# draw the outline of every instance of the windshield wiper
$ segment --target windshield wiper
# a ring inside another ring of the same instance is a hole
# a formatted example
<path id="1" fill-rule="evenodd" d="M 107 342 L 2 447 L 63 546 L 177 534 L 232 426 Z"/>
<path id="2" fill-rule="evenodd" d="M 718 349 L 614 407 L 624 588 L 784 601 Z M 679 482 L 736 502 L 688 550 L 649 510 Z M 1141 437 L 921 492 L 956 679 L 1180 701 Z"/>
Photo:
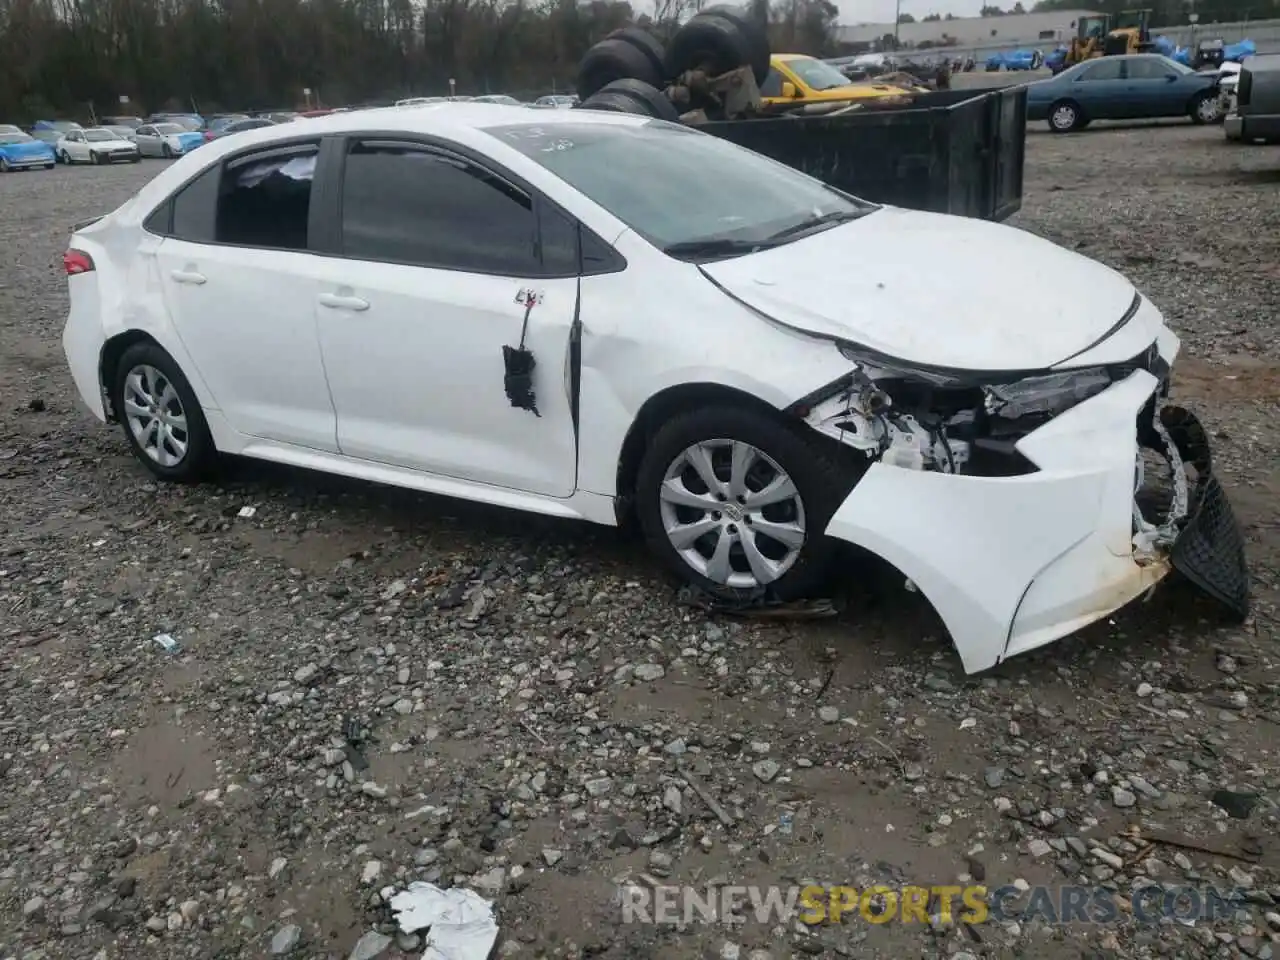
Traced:
<path id="1" fill-rule="evenodd" d="M 767 238 L 767 242 L 775 243 L 796 237 L 811 230 L 830 225 L 834 225 L 858 219 L 872 211 L 862 211 L 840 210 L 807 218 L 797 223 L 782 229 L 772 234 Z"/>
<path id="2" fill-rule="evenodd" d="M 707 238 L 697 240 L 683 241 L 670 244 L 662 248 L 667 255 L 678 258 L 687 256 L 698 257 L 715 257 L 745 254 L 764 249 L 772 245 L 771 240 L 747 240 L 731 238 Z"/>

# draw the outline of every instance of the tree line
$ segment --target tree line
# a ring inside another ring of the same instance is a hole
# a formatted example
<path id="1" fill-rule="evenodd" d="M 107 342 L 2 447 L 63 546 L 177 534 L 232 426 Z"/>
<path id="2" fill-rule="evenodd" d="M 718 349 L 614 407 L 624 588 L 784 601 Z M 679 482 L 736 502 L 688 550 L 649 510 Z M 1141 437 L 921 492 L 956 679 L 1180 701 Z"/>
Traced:
<path id="1" fill-rule="evenodd" d="M 658 0 L 656 9 L 640 14 L 625 0 L 201 0 L 0 0 L 0 122 L 27 123 L 40 118 L 142 113 L 161 109 L 213 111 L 343 105 L 418 95 L 504 93 L 523 98 L 572 90 L 578 61 L 589 46 L 623 25 L 646 25 L 662 40 L 704 0 Z M 749 10 L 767 23 L 774 48 L 821 55 L 834 52 L 835 6 L 826 0 L 752 0 Z"/>

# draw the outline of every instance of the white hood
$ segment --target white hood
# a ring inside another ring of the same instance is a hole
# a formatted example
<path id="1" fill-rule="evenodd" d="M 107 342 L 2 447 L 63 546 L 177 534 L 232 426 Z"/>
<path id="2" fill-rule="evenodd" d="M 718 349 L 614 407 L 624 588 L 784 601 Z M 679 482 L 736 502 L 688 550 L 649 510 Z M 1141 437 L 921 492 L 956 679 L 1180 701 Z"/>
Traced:
<path id="1" fill-rule="evenodd" d="M 886 207 L 866 217 L 767 251 L 703 265 L 703 272 L 733 296 L 780 323 L 806 332 L 846 340 L 913 363 L 972 370 L 1024 370 L 1051 367 L 1095 343 L 1120 321 L 1133 304 L 1135 289 L 1124 277 L 1109 268 L 1024 231 L 979 220 Z"/>

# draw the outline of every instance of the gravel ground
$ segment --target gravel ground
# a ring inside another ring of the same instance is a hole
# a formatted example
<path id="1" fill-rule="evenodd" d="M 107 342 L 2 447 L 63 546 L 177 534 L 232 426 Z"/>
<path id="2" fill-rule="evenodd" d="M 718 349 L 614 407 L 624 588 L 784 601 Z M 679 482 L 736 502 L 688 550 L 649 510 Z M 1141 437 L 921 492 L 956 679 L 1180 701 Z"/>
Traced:
<path id="1" fill-rule="evenodd" d="M 861 581 L 838 620 L 806 623 L 716 620 L 681 604 L 640 546 L 614 534 L 271 467 L 237 464 L 222 484 L 189 489 L 155 485 L 129 457 L 123 438 L 78 410 L 58 340 L 67 302 L 58 258 L 74 220 L 110 209 L 155 172 L 155 164 L 0 177 L 0 574 L 0 958 L 417 957 L 415 937 L 395 939 L 383 896 L 414 878 L 470 887 L 497 900 L 500 957 L 1144 957 L 1271 957 L 1280 936 L 1277 599 L 1280 569 L 1276 337 L 1280 303 L 1280 148 L 1229 147 L 1218 130 L 1160 125 L 1029 137 L 1025 207 L 1013 222 L 1124 270 L 1158 303 L 1185 343 L 1174 392 L 1200 411 L 1216 438 L 1216 462 L 1249 537 L 1256 614 L 1244 627 L 1227 626 L 1211 603 L 1173 585 L 1081 635 L 967 679 L 928 607 L 887 580 Z M 1117 924 L 1053 926 L 1027 895 L 1008 901 L 1006 921 L 974 925 L 837 923 L 626 924 L 614 899 L 620 878 L 658 884 L 1096 884 L 1126 894 L 1143 881 L 1249 888 L 1235 910 L 1195 923 L 1134 924 L 1123 899 Z M 1041 305 L 1075 295 L 1044 276 Z M 150 638 L 165 631 L 181 645 L 165 653 Z"/>

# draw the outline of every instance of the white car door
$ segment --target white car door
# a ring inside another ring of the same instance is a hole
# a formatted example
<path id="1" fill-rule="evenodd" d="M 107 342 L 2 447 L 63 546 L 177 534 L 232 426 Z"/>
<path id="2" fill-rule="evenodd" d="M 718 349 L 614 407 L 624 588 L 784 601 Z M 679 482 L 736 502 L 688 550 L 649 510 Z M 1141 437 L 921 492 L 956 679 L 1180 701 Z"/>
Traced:
<path id="1" fill-rule="evenodd" d="M 141 125 L 135 133 L 136 143 L 141 156 L 159 156 L 159 139 L 153 126 L 147 125 Z"/>
<path id="2" fill-rule="evenodd" d="M 64 137 L 63 148 L 71 162 L 86 162 L 89 158 L 88 144 L 84 141 L 83 134 L 73 130 Z"/>
<path id="3" fill-rule="evenodd" d="M 227 423 L 242 435 L 336 453 L 335 420 L 315 331 L 315 305 L 321 277 L 331 271 L 331 261 L 308 251 L 312 175 L 319 146 L 315 141 L 260 151 L 227 165 L 220 173 L 218 164 L 181 190 L 174 198 L 171 224 L 148 222 L 148 228 L 166 235 L 156 253 L 167 306 L 182 341 Z"/>
<path id="4" fill-rule="evenodd" d="M 316 302 L 320 341 L 338 421 L 338 441 L 342 454 L 445 476 L 558 497 L 571 496 L 576 486 L 576 439 L 567 386 L 568 349 L 578 297 L 577 258 L 561 270 L 548 269 L 538 254 L 535 211 L 529 196 L 493 173 L 450 153 L 423 145 L 380 138 L 349 142 L 341 188 L 339 254 Z M 522 342 L 537 364 L 531 376 L 536 412 L 513 405 L 504 388 L 504 348 L 519 349 Z M 525 330 L 526 304 L 530 290 L 534 298 Z"/>

